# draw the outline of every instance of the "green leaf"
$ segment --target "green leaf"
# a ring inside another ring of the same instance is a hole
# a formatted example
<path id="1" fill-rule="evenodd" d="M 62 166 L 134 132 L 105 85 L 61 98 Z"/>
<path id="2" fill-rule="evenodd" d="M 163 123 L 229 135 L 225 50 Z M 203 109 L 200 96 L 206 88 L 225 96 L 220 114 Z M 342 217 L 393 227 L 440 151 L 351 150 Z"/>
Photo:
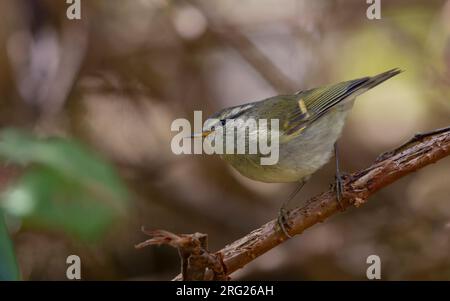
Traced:
<path id="1" fill-rule="evenodd" d="M 0 209 L 0 281 L 4 281 L 19 280 L 20 278 L 20 273 L 17 264 L 14 252 L 13 245 L 9 237 L 8 233 L 4 219 L 4 214 Z"/>
<path id="2" fill-rule="evenodd" d="M 0 205 L 7 213 L 20 217 L 24 217 L 26 224 L 48 227 L 54 230 L 63 230 L 84 239 L 93 239 L 102 234 L 113 221 L 117 217 L 126 210 L 128 195 L 127 190 L 112 167 L 97 155 L 89 151 L 78 143 L 67 139 L 57 138 L 40 139 L 29 134 L 14 130 L 5 130 L 0 135 L 0 156 L 11 162 L 28 166 L 24 175 L 12 186 L 7 189 L 0 197 Z"/>

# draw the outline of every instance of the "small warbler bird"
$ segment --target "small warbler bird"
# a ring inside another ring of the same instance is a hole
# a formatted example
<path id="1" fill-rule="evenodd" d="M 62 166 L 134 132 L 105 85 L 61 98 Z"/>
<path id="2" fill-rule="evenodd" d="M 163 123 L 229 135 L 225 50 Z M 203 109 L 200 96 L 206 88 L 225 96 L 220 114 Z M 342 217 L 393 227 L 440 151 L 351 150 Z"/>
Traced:
<path id="1" fill-rule="evenodd" d="M 298 92 L 292 95 L 279 95 L 259 101 L 223 109 L 210 117 L 210 121 L 214 119 L 217 124 L 205 124 L 203 132 L 198 135 L 212 140 L 217 128 L 227 126 L 232 123 L 241 124 L 249 119 L 259 120 L 264 119 L 268 120 L 275 119 L 279 120 L 279 158 L 277 163 L 272 165 L 260 165 L 260 159 L 263 155 L 259 153 L 253 154 L 246 153 L 242 154 L 237 153 L 220 155 L 223 159 L 229 163 L 241 174 L 251 179 L 264 182 L 278 183 L 285 182 L 299 182 L 299 186 L 283 204 L 278 219 L 280 227 L 287 237 L 290 237 L 285 227 L 286 213 L 286 205 L 298 192 L 311 175 L 327 163 L 335 151 L 336 163 L 336 188 L 338 203 L 341 199 L 342 186 L 335 144 L 341 133 L 347 116 L 353 105 L 355 97 L 374 87 L 401 72 L 399 69 L 393 69 L 371 77 L 370 76 Z M 237 138 L 255 139 L 260 136 L 255 133 L 250 133 L 242 127 L 237 126 Z"/>

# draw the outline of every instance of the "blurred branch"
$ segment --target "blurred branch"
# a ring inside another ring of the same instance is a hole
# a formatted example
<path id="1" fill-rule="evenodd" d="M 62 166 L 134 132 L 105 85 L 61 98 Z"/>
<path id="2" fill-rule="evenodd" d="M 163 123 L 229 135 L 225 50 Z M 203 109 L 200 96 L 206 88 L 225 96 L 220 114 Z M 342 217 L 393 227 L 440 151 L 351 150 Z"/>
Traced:
<path id="1" fill-rule="evenodd" d="M 228 25 L 225 29 L 220 31 L 212 29 L 210 32 L 218 38 L 219 40 L 224 42 L 236 50 L 239 54 L 245 60 L 279 93 L 284 93 L 291 92 L 298 90 L 298 86 L 290 79 L 257 47 L 249 38 L 239 31 Z"/>
<path id="2" fill-rule="evenodd" d="M 395 150 L 380 155 L 373 165 L 363 170 L 343 177 L 343 197 L 341 201 L 343 210 L 353 205 L 357 207 L 366 202 L 369 197 L 381 189 L 409 174 L 450 155 L 450 127 L 423 134 L 418 134 Z M 215 255 L 222 259 L 223 269 L 227 276 L 249 263 L 259 256 L 284 242 L 288 239 L 279 228 L 276 219 L 269 222 L 240 239 L 218 251 Z M 291 236 L 301 233 L 308 228 L 322 221 L 341 210 L 336 199 L 336 194 L 334 188 L 309 200 L 304 207 L 294 209 L 289 213 L 287 219 L 288 231 Z M 180 274 L 174 280 L 181 280 Z"/>
<path id="3" fill-rule="evenodd" d="M 281 94 L 298 90 L 298 86 L 277 67 L 268 56 L 267 56 L 244 34 L 234 26 L 225 23 L 223 19 L 219 26 L 216 26 L 214 20 L 215 18 L 211 16 L 207 9 L 195 1 L 185 1 L 189 4 L 196 7 L 204 16 L 207 20 L 209 25 L 209 33 L 212 37 L 236 50 L 242 58 L 246 61 L 276 90 Z"/>
<path id="4" fill-rule="evenodd" d="M 88 44 L 88 30 L 86 20 L 74 23 L 68 22 L 62 22 L 58 26 L 50 21 L 51 8 L 39 1 L 24 1 L 24 5 L 31 14 L 31 20 L 27 20 L 27 14 L 23 14 L 28 25 L 24 32 L 18 31 L 12 34 L 7 48 L 10 64 L 13 71 L 18 92 L 26 104 L 33 108 L 38 121 L 55 117 L 62 109 L 77 80 L 85 58 Z M 24 48 L 24 39 L 29 45 Z"/>

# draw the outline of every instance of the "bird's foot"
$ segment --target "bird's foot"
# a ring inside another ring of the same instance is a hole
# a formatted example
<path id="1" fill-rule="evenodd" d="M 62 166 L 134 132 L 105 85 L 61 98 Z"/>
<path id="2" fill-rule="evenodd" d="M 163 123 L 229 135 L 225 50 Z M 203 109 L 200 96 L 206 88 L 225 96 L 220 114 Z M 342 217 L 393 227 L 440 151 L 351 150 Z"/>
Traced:
<path id="1" fill-rule="evenodd" d="M 292 236 L 288 233 L 287 229 L 289 226 L 287 223 L 288 211 L 286 208 L 282 207 L 281 207 L 278 215 L 277 222 L 281 230 L 287 238 L 292 238 Z"/>
<path id="2" fill-rule="evenodd" d="M 340 172 L 336 174 L 335 179 L 336 180 L 335 185 L 336 198 L 338 205 L 339 209 L 342 211 L 346 210 L 345 209 L 342 202 L 343 196 L 343 174 Z"/>

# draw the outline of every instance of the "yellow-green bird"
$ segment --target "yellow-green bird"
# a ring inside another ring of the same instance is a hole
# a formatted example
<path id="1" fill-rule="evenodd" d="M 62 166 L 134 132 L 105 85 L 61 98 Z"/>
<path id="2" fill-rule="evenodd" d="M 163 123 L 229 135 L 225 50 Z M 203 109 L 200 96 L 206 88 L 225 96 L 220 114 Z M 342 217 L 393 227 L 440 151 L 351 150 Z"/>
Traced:
<path id="1" fill-rule="evenodd" d="M 299 182 L 299 186 L 283 205 L 280 210 L 279 223 L 282 230 L 290 238 L 284 223 L 286 211 L 285 207 L 288 201 L 294 197 L 311 175 L 329 161 L 335 150 L 335 143 L 341 134 L 346 118 L 352 107 L 356 97 L 401 72 L 399 69 L 393 69 L 374 76 L 370 76 L 298 92 L 292 95 L 280 95 L 259 101 L 223 109 L 209 118 L 216 124 L 206 123 L 202 134 L 207 139 L 213 139 L 217 128 L 243 124 L 249 119 L 259 120 L 264 119 L 268 120 L 275 119 L 279 120 L 279 159 L 277 163 L 272 165 L 262 165 L 260 160 L 264 155 L 259 153 L 253 154 L 224 154 L 220 156 L 243 175 L 251 179 L 264 182 L 278 183 L 283 182 Z M 259 128 L 254 129 L 254 133 L 250 132 L 241 126 L 237 126 L 237 139 L 245 138 L 247 143 L 249 138 L 258 137 Z M 336 154 L 337 171 L 336 176 L 337 181 L 336 190 L 340 202 L 341 184 L 337 158 Z"/>

